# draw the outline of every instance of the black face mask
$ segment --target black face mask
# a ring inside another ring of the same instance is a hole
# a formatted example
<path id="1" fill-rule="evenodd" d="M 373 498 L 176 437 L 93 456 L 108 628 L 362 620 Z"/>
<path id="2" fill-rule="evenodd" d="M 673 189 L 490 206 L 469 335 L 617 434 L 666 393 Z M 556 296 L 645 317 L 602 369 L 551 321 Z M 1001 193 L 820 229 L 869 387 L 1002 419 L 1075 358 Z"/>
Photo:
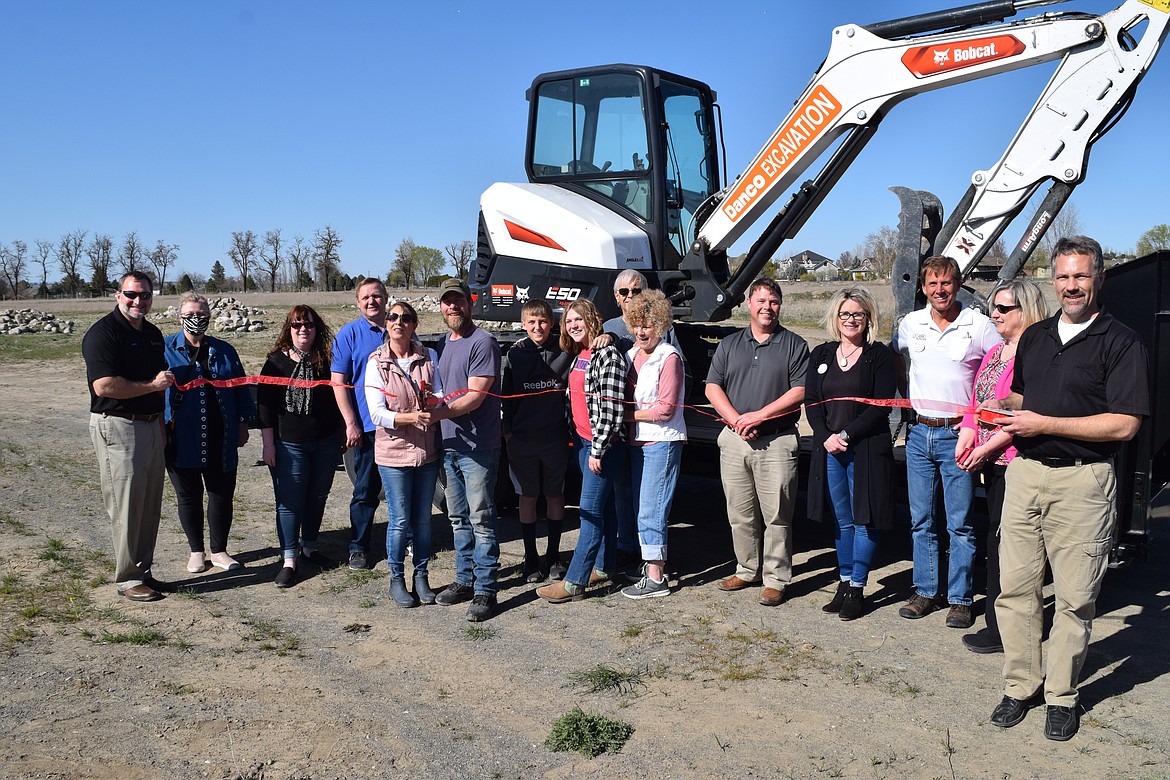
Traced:
<path id="1" fill-rule="evenodd" d="M 210 322 L 210 318 L 208 315 L 196 314 L 190 314 L 180 316 L 180 321 L 184 330 L 191 335 L 202 335 L 207 332 Z"/>

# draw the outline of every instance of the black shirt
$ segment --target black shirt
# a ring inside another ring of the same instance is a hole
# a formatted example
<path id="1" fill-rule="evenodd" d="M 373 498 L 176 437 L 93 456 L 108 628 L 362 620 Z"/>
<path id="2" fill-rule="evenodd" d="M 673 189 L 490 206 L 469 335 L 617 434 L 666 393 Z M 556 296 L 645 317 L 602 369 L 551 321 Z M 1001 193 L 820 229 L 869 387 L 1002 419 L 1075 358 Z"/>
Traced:
<path id="1" fill-rule="evenodd" d="M 1061 343 L 1058 328 L 1059 315 L 1030 326 L 1020 339 L 1015 362 L 1012 391 L 1023 396 L 1022 408 L 1046 416 L 1072 418 L 1107 413 L 1148 416 L 1150 407 L 1147 353 L 1137 334 L 1102 310 L 1090 325 L 1066 344 Z M 1024 457 L 1087 458 L 1106 458 L 1118 451 L 1121 441 L 1087 442 L 1058 436 L 1043 435 L 1034 437 L 1015 436 L 1013 443 Z"/>
<path id="2" fill-rule="evenodd" d="M 274 439 L 295 443 L 317 441 L 342 429 L 342 416 L 338 408 L 333 388 L 325 385 L 312 388 L 311 412 L 307 415 L 295 414 L 286 410 L 286 386 L 261 384 L 257 391 L 259 427 L 274 429 Z M 294 361 L 281 351 L 269 355 L 261 371 L 263 376 L 291 377 L 295 367 Z M 314 372 L 313 379 L 330 379 L 328 368 L 323 372 Z"/>
<path id="3" fill-rule="evenodd" d="M 164 408 L 164 392 L 150 392 L 134 398 L 120 399 L 99 397 L 94 393 L 93 385 L 96 380 L 109 377 L 118 377 L 130 381 L 150 381 L 167 368 L 163 339 L 160 329 L 143 319 L 141 330 L 134 328 L 120 310 L 116 309 L 92 325 L 83 338 L 82 345 L 91 400 L 90 411 L 96 413 L 139 414 L 162 413 Z"/>
<path id="4" fill-rule="evenodd" d="M 502 400 L 502 422 L 504 432 L 567 439 L 566 400 L 564 393 L 546 392 L 554 389 L 564 391 L 567 387 L 567 374 L 575 358 L 560 349 L 555 339 L 551 336 L 543 346 L 536 345 L 528 336 L 515 343 L 506 354 L 502 372 L 502 395 L 531 394 L 521 398 L 506 398 Z"/>

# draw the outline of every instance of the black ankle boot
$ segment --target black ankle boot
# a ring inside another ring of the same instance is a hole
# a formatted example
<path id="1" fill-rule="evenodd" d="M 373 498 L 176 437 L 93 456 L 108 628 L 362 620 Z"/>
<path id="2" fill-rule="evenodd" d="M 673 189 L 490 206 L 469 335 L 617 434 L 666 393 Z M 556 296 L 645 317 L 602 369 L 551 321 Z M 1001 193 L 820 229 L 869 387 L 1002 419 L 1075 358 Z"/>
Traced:
<path id="1" fill-rule="evenodd" d="M 863 613 L 863 588 L 849 586 L 844 596 L 843 603 L 839 612 L 839 618 L 844 621 L 852 620 L 860 617 Z"/>
<path id="2" fill-rule="evenodd" d="M 830 602 L 822 606 L 822 611 L 828 613 L 838 613 L 841 611 L 845 597 L 850 585 L 848 581 L 840 581 L 837 589 L 833 597 Z"/>

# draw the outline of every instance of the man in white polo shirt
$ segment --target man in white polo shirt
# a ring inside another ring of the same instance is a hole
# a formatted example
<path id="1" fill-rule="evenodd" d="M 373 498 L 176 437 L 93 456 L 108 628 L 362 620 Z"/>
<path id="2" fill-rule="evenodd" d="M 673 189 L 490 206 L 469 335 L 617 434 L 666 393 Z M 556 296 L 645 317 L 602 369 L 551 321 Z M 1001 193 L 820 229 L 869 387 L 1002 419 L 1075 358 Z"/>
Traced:
<path id="1" fill-rule="evenodd" d="M 973 567 L 975 540 L 970 515 L 974 484 L 972 475 L 958 467 L 958 427 L 965 407 L 971 402 L 974 379 L 985 353 L 1001 340 L 989 318 L 976 310 L 963 307 L 957 296 L 961 277 L 958 264 L 950 257 L 934 256 L 923 262 L 921 287 L 929 305 L 906 316 L 900 323 L 891 345 L 902 360 L 909 359 L 909 398 L 914 411 L 906 442 L 906 461 L 913 547 L 913 597 L 898 612 L 904 618 L 917 619 L 950 604 L 946 626 L 965 629 L 972 625 Z M 950 543 L 948 568 L 944 580 L 936 524 L 937 493 L 941 480 L 943 491 L 943 506 Z"/>

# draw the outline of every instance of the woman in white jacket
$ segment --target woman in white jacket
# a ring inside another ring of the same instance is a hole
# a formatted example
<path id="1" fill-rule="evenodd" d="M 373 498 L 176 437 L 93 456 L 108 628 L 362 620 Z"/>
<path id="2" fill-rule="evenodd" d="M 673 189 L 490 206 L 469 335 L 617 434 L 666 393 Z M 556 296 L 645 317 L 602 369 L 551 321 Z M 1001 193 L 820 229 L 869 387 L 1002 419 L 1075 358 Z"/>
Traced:
<path id="1" fill-rule="evenodd" d="M 668 518 L 679 474 L 682 448 L 687 438 L 683 416 L 684 370 L 679 349 L 661 340 L 671 325 L 671 307 L 662 292 L 648 289 L 627 307 L 624 320 L 636 342 L 627 355 L 634 398 L 630 440 L 632 491 L 638 500 L 637 525 L 643 565 L 637 582 L 623 589 L 621 593 L 632 600 L 670 595 L 666 572 Z"/>

